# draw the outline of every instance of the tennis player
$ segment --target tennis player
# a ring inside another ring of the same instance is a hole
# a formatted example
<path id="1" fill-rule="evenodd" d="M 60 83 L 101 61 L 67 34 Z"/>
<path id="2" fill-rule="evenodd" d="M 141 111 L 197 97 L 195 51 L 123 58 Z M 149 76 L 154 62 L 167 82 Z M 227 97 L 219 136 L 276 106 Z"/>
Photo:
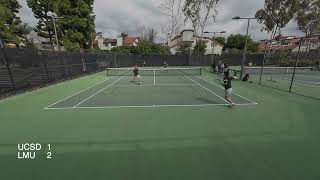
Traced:
<path id="1" fill-rule="evenodd" d="M 166 61 L 165 60 L 163 66 L 164 64 L 164 68 L 167 68 L 168 65 Z"/>
<path id="2" fill-rule="evenodd" d="M 224 74 L 223 84 L 225 89 L 225 98 L 232 106 L 235 105 L 232 101 L 232 86 L 231 81 L 235 79 L 234 78 L 229 76 L 229 72 L 227 71 L 225 71 Z"/>
<path id="3" fill-rule="evenodd" d="M 134 66 L 133 74 L 134 76 L 133 75 L 133 80 L 131 81 L 137 82 L 138 80 L 138 84 L 141 85 L 141 77 L 139 73 L 139 70 L 137 65 Z"/>
<path id="4" fill-rule="evenodd" d="M 242 79 L 243 82 L 247 82 L 249 79 L 249 74 L 245 74 L 245 75 Z"/>

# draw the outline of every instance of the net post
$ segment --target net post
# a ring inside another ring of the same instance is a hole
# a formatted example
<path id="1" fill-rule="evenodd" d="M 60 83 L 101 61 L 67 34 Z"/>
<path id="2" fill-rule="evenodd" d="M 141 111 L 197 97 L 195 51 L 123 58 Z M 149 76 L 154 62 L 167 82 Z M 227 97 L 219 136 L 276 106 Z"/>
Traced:
<path id="1" fill-rule="evenodd" d="M 295 62 L 294 71 L 293 72 L 291 81 L 290 86 L 289 93 L 293 92 L 292 91 L 292 88 L 295 74 L 297 65 L 298 63 L 300 52 L 303 39 L 304 38 L 301 38 L 299 44 L 299 46 Z"/>
<path id="2" fill-rule="evenodd" d="M 202 68 L 200 66 L 200 75 L 202 75 Z"/>

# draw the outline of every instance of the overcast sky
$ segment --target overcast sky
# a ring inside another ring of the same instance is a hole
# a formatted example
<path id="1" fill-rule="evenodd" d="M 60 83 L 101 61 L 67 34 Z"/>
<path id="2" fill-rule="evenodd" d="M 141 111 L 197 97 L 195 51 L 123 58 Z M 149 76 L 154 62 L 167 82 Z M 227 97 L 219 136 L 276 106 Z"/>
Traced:
<path id="1" fill-rule="evenodd" d="M 154 27 L 158 29 L 161 34 L 161 24 L 166 24 L 166 17 L 162 12 L 159 7 L 162 0 L 95 0 L 94 7 L 94 12 L 96 16 L 96 32 L 103 32 L 105 37 L 115 37 L 122 32 L 127 32 L 131 35 L 137 35 L 137 29 L 144 27 Z M 207 26 L 206 31 L 219 31 L 226 30 L 227 32 L 226 37 L 230 34 L 240 33 L 245 34 L 247 22 L 242 20 L 236 22 L 230 19 L 235 16 L 250 17 L 254 16 L 255 12 L 259 9 L 263 8 L 264 0 L 220 0 L 218 10 L 218 14 L 216 22 L 210 21 Z M 37 21 L 34 17 L 32 11 L 26 6 L 26 0 L 18 0 L 22 6 L 19 14 L 22 20 L 32 26 L 35 26 Z M 265 32 L 261 32 L 261 27 L 256 21 L 252 21 L 250 28 L 250 36 L 256 40 L 260 40 L 269 37 Z M 297 29 L 295 22 L 291 22 L 281 31 L 283 35 L 302 35 Z M 187 24 L 185 28 L 191 28 Z"/>

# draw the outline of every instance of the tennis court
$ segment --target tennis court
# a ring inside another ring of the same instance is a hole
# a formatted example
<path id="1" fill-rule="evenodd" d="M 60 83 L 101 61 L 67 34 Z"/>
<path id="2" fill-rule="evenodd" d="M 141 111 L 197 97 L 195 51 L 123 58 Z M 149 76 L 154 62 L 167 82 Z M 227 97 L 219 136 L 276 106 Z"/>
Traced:
<path id="1" fill-rule="evenodd" d="M 112 69 L 60 83 L 0 100 L 1 125 L 0 130 L 0 179 L 63 179 L 140 179 L 182 179 L 186 180 L 203 179 L 258 179 L 262 180 L 303 179 L 315 179 L 319 178 L 318 164 L 320 160 L 319 129 L 319 101 L 257 85 L 253 83 L 246 83 L 239 81 L 233 81 L 235 107 L 230 108 L 223 98 L 224 92 L 220 76 L 208 72 L 201 68 L 195 67 L 166 69 L 149 67 L 141 70 L 142 86 L 131 82 L 132 69 Z M 52 159 L 46 159 L 46 150 L 38 152 L 36 160 L 25 160 L 17 159 L 17 143 L 31 143 L 52 144 Z"/>
<path id="2" fill-rule="evenodd" d="M 102 108 L 116 108 L 127 107 L 140 108 L 154 107 L 187 106 L 226 106 L 230 104 L 224 99 L 224 90 L 221 84 L 214 83 L 206 80 L 200 77 L 202 73 L 200 68 L 172 68 L 164 69 L 158 68 L 150 69 L 144 69 L 140 70 L 142 77 L 142 84 L 138 85 L 136 82 L 132 82 L 132 70 L 124 68 L 113 68 L 115 69 L 110 69 L 105 73 L 106 79 L 90 87 L 84 89 L 72 95 L 57 101 L 45 108 L 46 109 Z M 234 102 L 238 105 L 256 105 L 257 103 L 236 93 L 234 96 Z"/>
<path id="3" fill-rule="evenodd" d="M 291 85 L 291 81 L 293 82 L 292 85 L 291 92 L 294 93 L 306 96 L 317 99 L 320 99 L 320 71 L 313 68 L 315 67 L 297 67 L 296 69 L 293 67 L 264 67 L 261 73 L 261 67 L 245 67 L 245 72 L 251 76 L 251 80 L 256 83 L 267 86 L 275 88 L 282 90 L 289 91 Z M 230 71 L 240 72 L 240 67 L 233 67 Z M 260 75 L 262 72 L 261 81 L 260 80 Z"/>

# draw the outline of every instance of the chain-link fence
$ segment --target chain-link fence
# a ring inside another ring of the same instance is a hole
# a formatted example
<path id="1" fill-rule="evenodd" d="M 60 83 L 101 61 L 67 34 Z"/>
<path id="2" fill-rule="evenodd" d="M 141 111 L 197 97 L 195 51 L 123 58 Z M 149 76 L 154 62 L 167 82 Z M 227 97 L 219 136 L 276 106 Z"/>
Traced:
<path id="1" fill-rule="evenodd" d="M 320 57 L 320 52 L 315 51 L 311 52 L 283 52 L 279 51 L 270 53 L 266 58 L 264 66 L 254 66 L 245 68 L 245 73 L 249 74 L 251 81 L 260 85 L 269 87 L 285 91 L 304 96 L 309 97 L 320 100 L 320 62 L 319 55 Z"/>
<path id="2" fill-rule="evenodd" d="M 112 58 L 105 55 L 97 54 L 90 54 L 75 52 L 65 52 L 43 51 L 32 49 L 7 49 L 1 48 L 0 53 L 0 94 L 6 93 L 15 90 L 31 88 L 54 82 L 72 78 L 77 76 L 101 71 L 112 64 Z"/>
<path id="3" fill-rule="evenodd" d="M 6 93 L 12 91 L 31 88 L 75 77 L 105 70 L 108 67 L 131 67 L 136 64 L 141 67 L 146 66 L 151 67 L 162 66 L 166 63 L 170 66 L 203 66 L 210 67 L 214 61 L 215 62 L 222 61 L 230 65 L 240 65 L 242 61 L 242 54 L 225 54 L 221 56 L 201 55 L 162 55 L 158 54 L 148 55 L 129 55 L 105 53 L 88 52 L 84 51 L 83 53 L 77 52 L 66 52 L 44 51 L 33 49 L 11 49 L 1 48 L 0 53 L 0 94 Z M 249 54 L 246 63 L 253 62 L 259 65 L 263 58 L 263 54 Z"/>

